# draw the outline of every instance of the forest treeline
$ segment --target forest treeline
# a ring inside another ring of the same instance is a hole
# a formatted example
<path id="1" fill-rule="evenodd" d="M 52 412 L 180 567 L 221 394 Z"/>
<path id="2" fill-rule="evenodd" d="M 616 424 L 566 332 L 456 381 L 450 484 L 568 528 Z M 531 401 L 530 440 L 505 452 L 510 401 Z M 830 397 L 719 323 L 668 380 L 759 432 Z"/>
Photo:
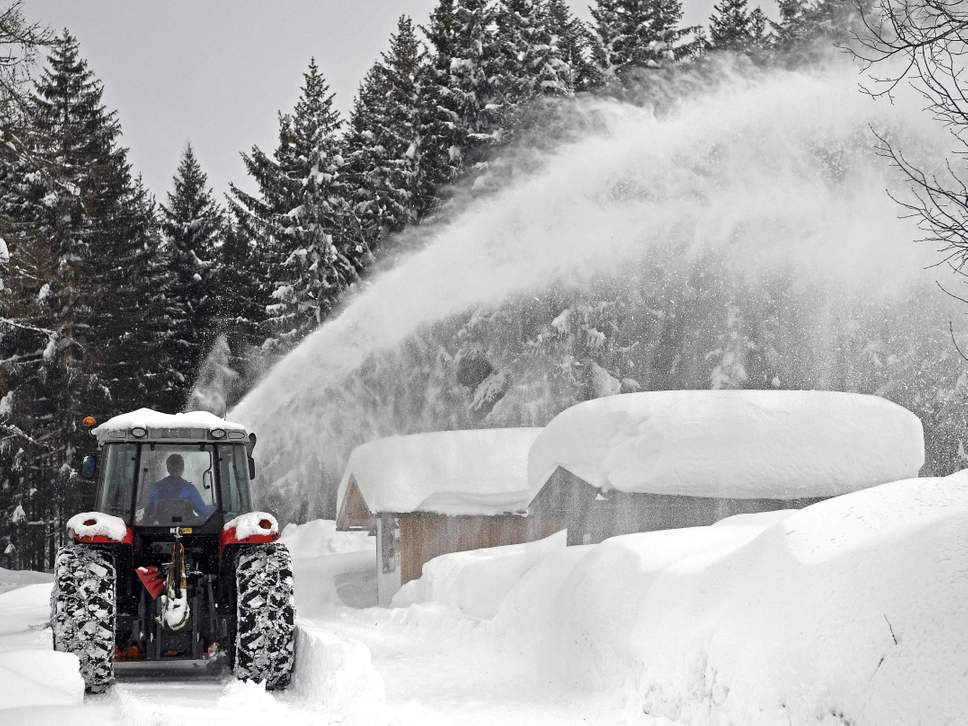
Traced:
<path id="1" fill-rule="evenodd" d="M 0 141 L 0 565 L 47 569 L 61 540 L 65 518 L 89 503 L 90 489 L 71 485 L 92 441 L 79 422 L 88 413 L 100 418 L 144 405 L 169 412 L 202 405 L 223 413 L 266 368 L 329 317 L 378 264 L 404 251 L 410 237 L 398 233 L 440 215 L 455 184 L 486 173 L 499 151 L 553 120 L 556 100 L 584 93 L 648 103 L 641 90 L 650 75 L 698 67 L 721 51 L 736 54 L 755 65 L 799 63 L 821 46 L 847 42 L 858 27 L 856 9 L 850 0 L 781 0 L 777 22 L 743 0 L 720 0 L 706 28 L 683 26 L 680 0 L 595 0 L 588 24 L 573 16 L 565 0 L 441 0 L 421 25 L 404 15 L 360 85 L 347 118 L 342 118 L 321 68 L 309 59 L 295 107 L 278 113 L 278 142 L 272 150 L 254 146 L 242 154 L 249 180 L 220 195 L 212 189 L 194 148 L 186 147 L 164 198 L 155 199 L 128 160 L 118 113 L 104 106 L 102 85 L 69 28 L 57 34 L 31 23 L 18 2 L 0 13 L 2 137 Z M 464 358 L 461 375 L 473 377 L 473 349 Z M 199 379 L 219 378 L 219 386 L 194 386 Z"/>

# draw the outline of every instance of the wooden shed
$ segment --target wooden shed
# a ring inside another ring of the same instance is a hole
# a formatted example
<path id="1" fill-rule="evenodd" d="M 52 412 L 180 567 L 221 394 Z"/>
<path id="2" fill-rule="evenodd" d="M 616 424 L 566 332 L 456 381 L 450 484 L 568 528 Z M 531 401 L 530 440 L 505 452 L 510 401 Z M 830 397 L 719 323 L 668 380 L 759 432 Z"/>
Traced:
<path id="1" fill-rule="evenodd" d="M 529 449 L 541 430 L 536 428 L 516 428 L 438 432 L 390 437 L 369 442 L 356 448 L 348 460 L 338 495 L 338 530 L 367 529 L 377 537 L 377 578 L 381 605 L 387 605 L 401 585 L 420 576 L 425 563 L 437 556 L 451 552 L 525 542 L 553 532 L 534 528 L 525 516 L 533 493 L 528 487 L 526 472 Z"/>
<path id="2" fill-rule="evenodd" d="M 876 396 L 818 391 L 666 391 L 616 395 L 579 404 L 557 416 L 534 442 L 528 465 L 529 486 L 537 492 L 529 507 L 529 517 L 535 530 L 554 531 L 567 527 L 569 544 L 596 543 L 615 535 L 664 529 L 708 525 L 730 515 L 800 508 L 832 496 L 917 475 L 925 457 L 920 420 L 906 409 Z"/>

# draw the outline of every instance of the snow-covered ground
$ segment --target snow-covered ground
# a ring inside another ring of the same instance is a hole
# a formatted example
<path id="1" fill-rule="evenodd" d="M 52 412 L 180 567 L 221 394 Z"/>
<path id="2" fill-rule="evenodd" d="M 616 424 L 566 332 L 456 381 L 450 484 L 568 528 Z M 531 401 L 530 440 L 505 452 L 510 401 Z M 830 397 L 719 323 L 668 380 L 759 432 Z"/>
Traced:
<path id="1" fill-rule="evenodd" d="M 283 533 L 295 556 L 300 623 L 296 679 L 288 692 L 270 695 L 255 685 L 234 683 L 225 672 L 122 679 L 107 695 L 83 698 L 68 656 L 52 653 L 46 629 L 48 583 L 25 584 L 0 595 L 0 723 L 60 723 L 82 719 L 107 723 L 166 724 L 205 718 L 205 723 L 375 724 L 958 724 L 968 711 L 968 482 L 968 472 L 941 479 L 904 480 L 835 498 L 801 511 L 738 516 L 709 527 L 622 536 L 595 545 L 565 548 L 561 534 L 533 544 L 448 555 L 429 564 L 424 577 L 398 593 L 394 608 L 365 607 L 375 599 L 373 540 L 359 533 L 335 533 L 332 521 L 289 527 Z"/>

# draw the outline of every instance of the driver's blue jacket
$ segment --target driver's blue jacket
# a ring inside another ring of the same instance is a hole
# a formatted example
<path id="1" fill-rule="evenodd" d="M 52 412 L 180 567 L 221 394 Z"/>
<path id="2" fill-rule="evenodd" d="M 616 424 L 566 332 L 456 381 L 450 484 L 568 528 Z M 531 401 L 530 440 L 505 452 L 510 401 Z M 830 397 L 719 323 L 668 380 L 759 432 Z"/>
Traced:
<path id="1" fill-rule="evenodd" d="M 189 502 L 197 513 L 204 515 L 210 513 L 214 507 L 205 504 L 194 485 L 178 476 L 170 475 L 152 484 L 145 506 L 146 511 L 153 512 L 156 503 L 160 500 L 181 500 Z"/>

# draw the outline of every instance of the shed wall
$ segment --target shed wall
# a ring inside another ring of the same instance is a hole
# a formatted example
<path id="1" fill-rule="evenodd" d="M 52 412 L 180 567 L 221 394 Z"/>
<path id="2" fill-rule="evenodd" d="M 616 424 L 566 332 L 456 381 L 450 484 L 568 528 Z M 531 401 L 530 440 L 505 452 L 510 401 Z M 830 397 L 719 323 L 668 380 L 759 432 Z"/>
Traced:
<path id="1" fill-rule="evenodd" d="M 741 514 L 801 508 L 822 500 L 818 498 L 788 500 L 776 499 L 739 499 L 613 492 L 604 493 L 563 468 L 558 468 L 529 506 L 529 519 L 533 528 L 548 531 L 568 528 L 568 545 L 596 543 L 612 536 L 640 532 L 708 525 L 726 517 Z"/>
<path id="2" fill-rule="evenodd" d="M 401 565 L 401 582 L 405 583 L 421 576 L 423 565 L 432 559 L 446 553 L 521 543 L 546 536 L 554 531 L 536 530 L 527 517 L 516 515 L 478 516 L 449 516 L 421 513 L 399 514 Z"/>

